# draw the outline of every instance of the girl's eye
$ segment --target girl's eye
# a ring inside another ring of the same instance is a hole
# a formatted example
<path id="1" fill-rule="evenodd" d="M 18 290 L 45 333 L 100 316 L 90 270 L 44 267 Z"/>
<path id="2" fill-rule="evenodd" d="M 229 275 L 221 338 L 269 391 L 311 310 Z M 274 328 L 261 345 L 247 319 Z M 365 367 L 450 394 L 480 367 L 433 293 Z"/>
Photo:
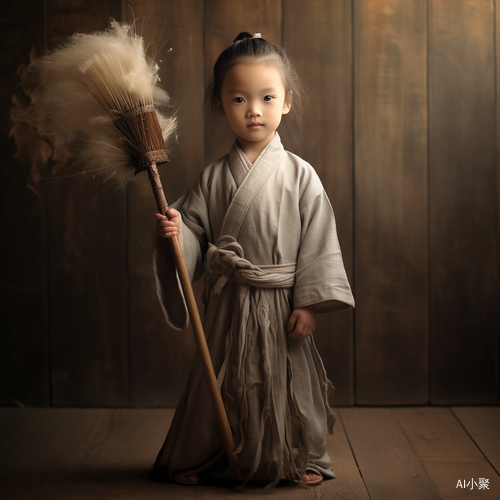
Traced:
<path id="1" fill-rule="evenodd" d="M 237 97 L 232 100 L 236 103 L 243 103 L 244 101 L 245 100 L 241 97 Z"/>
<path id="2" fill-rule="evenodd" d="M 270 95 L 266 95 L 264 98 L 264 101 L 267 102 L 271 101 L 273 98 L 274 97 Z"/>

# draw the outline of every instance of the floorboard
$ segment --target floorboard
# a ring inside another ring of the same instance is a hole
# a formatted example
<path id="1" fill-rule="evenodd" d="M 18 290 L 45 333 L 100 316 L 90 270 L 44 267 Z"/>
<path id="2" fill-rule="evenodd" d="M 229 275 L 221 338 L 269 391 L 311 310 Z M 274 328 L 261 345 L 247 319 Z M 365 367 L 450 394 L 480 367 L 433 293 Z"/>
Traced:
<path id="1" fill-rule="evenodd" d="M 437 490 L 397 422 L 390 408 L 378 408 L 355 407 L 341 409 L 340 415 L 344 424 L 349 441 L 366 485 L 371 500 L 400 500 L 406 498 L 423 500 L 440 498 Z"/>
<path id="2" fill-rule="evenodd" d="M 0 497 L 10 500 L 23 500 L 39 498 L 53 498 L 43 494 L 62 481 L 71 469 L 71 459 L 77 450 L 86 443 L 91 435 L 106 417 L 108 410 L 98 409 L 1 409 L 0 414 L 0 422 L 10 421 L 10 425 L 1 428 L 1 442 L 5 444 L 0 455 Z"/>
<path id="3" fill-rule="evenodd" d="M 489 406 L 487 407 L 452 407 L 451 409 L 467 432 L 484 454 L 487 459 L 500 475 L 500 406 Z"/>
<path id="4" fill-rule="evenodd" d="M 449 408 L 433 407 L 423 407 L 419 408 L 400 408 L 392 410 L 412 446 L 443 499 L 459 498 L 466 496 L 485 498 L 499 498 L 500 480 L 496 472 L 472 440 Z M 489 489 L 479 489 L 479 478 L 485 478 L 489 480 Z"/>
<path id="5" fill-rule="evenodd" d="M 333 469 L 337 477 L 332 483 L 334 499 L 363 500 L 369 499 L 369 496 L 360 473 L 348 441 L 342 421 L 338 416 L 340 410 L 333 410 L 337 415 L 337 420 L 334 430 L 334 435 L 327 436 L 327 448 L 332 460 Z"/>
<path id="6" fill-rule="evenodd" d="M 279 486 L 272 490 L 253 485 L 236 495 L 242 500 L 270 494 L 277 500 L 302 500 L 345 499 L 349 500 L 461 498 L 465 497 L 498 498 L 500 479 L 492 465 L 497 459 L 495 454 L 500 444 L 495 426 L 499 408 L 437 408 L 433 407 L 387 408 L 349 407 L 334 410 L 338 418 L 334 434 L 326 439 L 336 478 L 311 489 L 292 485 Z M 169 427 L 174 411 L 167 409 L 51 409 L 1 408 L 0 413 L 0 498 L 8 500 L 78 500 L 92 499 L 149 500 L 232 499 L 236 494 L 231 487 L 217 482 L 191 487 L 153 481 L 148 473 Z M 489 490 L 478 490 L 479 477 L 489 479 Z M 457 488 L 457 481 L 468 484 L 468 488 Z"/>

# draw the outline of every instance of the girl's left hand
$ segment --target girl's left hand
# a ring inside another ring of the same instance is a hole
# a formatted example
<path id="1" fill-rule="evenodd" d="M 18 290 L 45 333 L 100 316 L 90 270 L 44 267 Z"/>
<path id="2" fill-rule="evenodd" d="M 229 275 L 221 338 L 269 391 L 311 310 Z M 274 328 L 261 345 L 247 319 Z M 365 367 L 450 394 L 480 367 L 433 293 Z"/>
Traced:
<path id="1" fill-rule="evenodd" d="M 290 337 L 300 339 L 306 338 L 311 335 L 311 333 L 315 331 L 316 327 L 316 307 L 315 304 L 295 309 L 292 313 L 287 326 Z"/>

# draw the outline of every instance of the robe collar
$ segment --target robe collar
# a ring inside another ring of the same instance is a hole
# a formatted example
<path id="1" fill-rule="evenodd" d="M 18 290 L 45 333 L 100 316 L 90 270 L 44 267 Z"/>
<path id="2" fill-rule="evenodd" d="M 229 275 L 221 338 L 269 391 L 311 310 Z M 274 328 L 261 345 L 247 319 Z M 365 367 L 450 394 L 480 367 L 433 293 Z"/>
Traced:
<path id="1" fill-rule="evenodd" d="M 276 132 L 272 140 L 266 145 L 252 165 L 236 141 L 235 142 L 229 153 L 229 167 L 238 187 L 232 199 L 224 218 L 221 235 L 228 235 L 232 236 L 236 239 L 245 216 L 256 195 L 277 166 L 284 151 L 279 134 Z"/>
<path id="2" fill-rule="evenodd" d="M 261 159 L 269 153 L 270 157 L 265 159 L 267 161 L 273 161 L 280 156 L 284 148 L 283 148 L 279 134 L 275 131 L 275 135 L 271 141 L 266 145 L 252 164 L 243 151 L 237 141 L 235 141 L 229 153 L 229 167 L 238 187 L 252 168 L 257 166 Z"/>

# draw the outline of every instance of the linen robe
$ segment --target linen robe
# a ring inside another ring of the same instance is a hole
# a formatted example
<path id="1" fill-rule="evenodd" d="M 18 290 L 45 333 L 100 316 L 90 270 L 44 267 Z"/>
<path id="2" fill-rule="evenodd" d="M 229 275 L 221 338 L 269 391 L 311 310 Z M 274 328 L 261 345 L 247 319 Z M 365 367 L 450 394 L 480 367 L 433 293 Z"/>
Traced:
<path id="1" fill-rule="evenodd" d="M 245 481 L 250 479 L 275 484 L 282 479 L 298 481 L 306 469 L 319 472 L 326 477 L 335 478 L 326 448 L 326 430 L 333 432 L 335 417 L 328 404 L 328 395 L 333 389 L 311 336 L 305 339 L 291 339 L 285 328 L 293 309 L 315 304 L 317 314 L 340 311 L 355 306 L 346 275 L 337 236 L 333 210 L 319 178 L 310 165 L 284 149 L 277 133 L 252 165 L 236 142 L 226 156 L 206 167 L 194 187 L 173 205 L 181 214 L 180 239 L 190 279 L 197 279 L 205 270 L 205 334 L 236 446 L 235 458 L 238 465 L 238 477 L 231 477 L 199 355 L 195 358 L 187 387 L 180 401 L 167 437 L 155 463 L 155 469 L 169 474 L 208 474 Z M 167 240 L 158 238 L 154 261 L 158 294 L 168 322 L 177 330 L 187 327 L 188 314 Z"/>

